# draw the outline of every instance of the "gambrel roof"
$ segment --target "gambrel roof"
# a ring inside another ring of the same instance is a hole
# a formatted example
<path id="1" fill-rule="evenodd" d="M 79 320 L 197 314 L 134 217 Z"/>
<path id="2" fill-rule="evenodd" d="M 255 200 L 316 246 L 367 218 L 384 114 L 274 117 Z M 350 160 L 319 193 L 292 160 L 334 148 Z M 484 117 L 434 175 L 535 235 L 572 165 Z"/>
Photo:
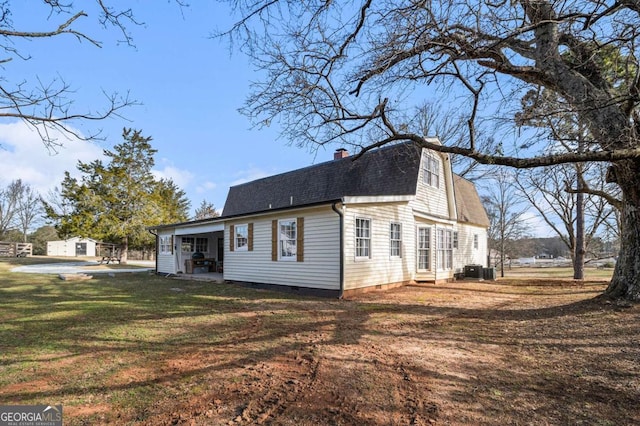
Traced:
<path id="1" fill-rule="evenodd" d="M 331 203 L 347 197 L 366 196 L 414 196 L 417 189 L 422 149 L 411 143 L 398 143 L 367 152 L 360 156 L 347 157 L 260 179 L 231 187 L 227 197 L 221 218 L 252 214 L 269 211 Z M 482 226 L 488 226 L 489 222 L 474 184 L 454 174 L 454 193 L 458 215 L 458 221 L 471 223 Z"/>
<path id="2" fill-rule="evenodd" d="M 460 222 L 465 222 L 488 227 L 490 224 L 488 216 L 475 187 L 473 183 L 453 173 L 454 190 L 458 220 Z"/>
<path id="3" fill-rule="evenodd" d="M 353 196 L 415 195 L 420 164 L 420 149 L 411 144 L 401 143 L 370 151 L 359 157 L 348 157 L 331 161 L 241 184 L 230 188 L 222 214 L 223 217 L 255 213 L 279 209 L 326 203 L 340 200 L 344 197 Z"/>

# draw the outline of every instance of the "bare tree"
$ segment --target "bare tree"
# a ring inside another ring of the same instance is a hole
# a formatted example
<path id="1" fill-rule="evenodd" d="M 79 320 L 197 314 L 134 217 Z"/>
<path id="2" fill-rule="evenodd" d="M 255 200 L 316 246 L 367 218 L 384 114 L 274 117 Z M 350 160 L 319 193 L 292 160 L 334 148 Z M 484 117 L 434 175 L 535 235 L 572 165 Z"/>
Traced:
<path id="1" fill-rule="evenodd" d="M 363 151 L 396 141 L 413 141 L 416 145 L 442 152 L 467 156 L 481 163 L 524 168 L 601 160 L 611 165 L 607 176 L 621 188 L 621 250 L 613 277 L 606 293 L 609 297 L 640 301 L 640 86 L 639 1 L 570 0 L 556 3 L 549 0 L 481 1 L 434 0 L 430 2 L 407 0 L 397 2 L 364 0 L 357 3 L 340 1 L 228 0 L 239 16 L 235 25 L 225 33 L 244 50 L 265 74 L 254 86 L 244 110 L 257 124 L 283 123 L 285 136 L 297 144 L 349 143 Z M 519 139 L 514 120 L 523 96 L 542 93 L 542 88 L 558 95 L 589 129 L 593 141 L 581 152 L 543 153 L 527 140 Z M 405 127 L 401 118 L 411 104 L 411 95 L 435 97 L 457 107 L 466 118 L 468 135 L 465 146 L 445 145 Z M 503 145 L 496 153 L 482 151 L 477 140 L 479 128 L 501 133 L 503 144 L 509 134 L 517 142 L 512 146 Z M 607 66 L 612 50 L 624 53 L 615 56 L 618 67 Z"/>
<path id="2" fill-rule="evenodd" d="M 570 252 L 574 271 L 574 279 L 584 279 L 584 271 L 585 255 L 591 242 L 604 222 L 609 218 L 613 211 L 602 197 L 585 194 L 580 190 L 571 193 L 565 190 L 571 182 L 579 181 L 579 189 L 583 186 L 580 182 L 586 182 L 585 177 L 590 172 L 581 165 L 560 165 L 537 170 L 531 170 L 516 176 L 515 182 L 520 191 L 521 196 L 527 199 L 544 221 L 558 236 Z M 600 184 L 596 183 L 597 178 L 602 176 L 601 171 L 595 170 L 591 184 L 601 188 L 604 183 L 601 179 Z"/>
<path id="3" fill-rule="evenodd" d="M 17 201 L 17 210 L 16 214 L 18 223 L 23 235 L 23 242 L 27 243 L 28 236 L 28 232 L 32 227 L 38 218 L 42 217 L 44 211 L 40 196 L 29 184 L 22 184 L 22 190 Z"/>
<path id="4" fill-rule="evenodd" d="M 18 81 L 8 81 L 4 78 L 0 82 L 0 118 L 20 119 L 38 131 L 40 136 L 47 147 L 53 149 L 60 144 L 55 135 L 60 131 L 64 134 L 85 140 L 100 139 L 100 130 L 81 135 L 72 127 L 72 123 L 84 121 L 98 121 L 114 116 L 118 116 L 125 107 L 135 104 L 128 93 L 104 93 L 104 102 L 100 109 L 74 110 L 74 88 L 60 76 L 49 77 L 39 76 L 35 81 L 22 80 Z M 121 42 L 132 46 L 133 41 L 127 26 L 141 24 L 136 19 L 132 10 L 125 6 L 111 6 L 107 0 L 98 0 L 78 2 L 66 2 L 47 0 L 32 2 L 33 9 L 48 8 L 48 21 L 39 23 L 33 22 L 35 26 L 40 26 L 41 30 L 19 28 L 15 27 L 12 18 L 12 3 L 8 1 L 0 1 L 0 62 L 4 68 L 10 67 L 12 62 L 28 60 L 32 57 L 21 40 L 44 43 L 47 39 L 66 37 L 72 37 L 100 48 L 102 44 L 87 31 L 87 21 L 93 18 L 95 26 L 111 28 L 119 33 Z"/>
<path id="5" fill-rule="evenodd" d="M 498 251 L 500 258 L 499 265 L 502 278 L 504 276 L 504 268 L 506 256 L 513 248 L 512 243 L 526 236 L 528 227 L 523 219 L 527 209 L 523 204 L 517 193 L 517 189 L 513 184 L 513 174 L 504 169 L 497 169 L 491 185 L 487 191 L 488 195 L 484 196 L 482 200 L 490 220 L 490 226 L 488 232 L 490 247 Z"/>
<path id="6" fill-rule="evenodd" d="M 413 117 L 407 121 L 407 128 L 414 129 L 416 133 L 428 136 L 434 136 L 452 146 L 464 146 L 467 141 L 467 118 L 460 114 L 454 109 L 447 109 L 442 104 L 426 101 L 415 108 Z M 487 177 L 491 173 L 491 169 L 468 157 L 460 155 L 451 155 L 452 169 L 459 175 L 469 180 L 474 181 Z M 495 152 L 498 148 L 498 144 L 493 136 L 478 132 L 477 139 L 485 152 Z"/>
<path id="7" fill-rule="evenodd" d="M 15 227 L 16 223 L 16 217 L 18 210 L 18 201 L 22 192 L 23 188 L 21 180 L 14 180 L 4 188 L 0 188 L 0 238 L 3 238 L 9 230 Z"/>

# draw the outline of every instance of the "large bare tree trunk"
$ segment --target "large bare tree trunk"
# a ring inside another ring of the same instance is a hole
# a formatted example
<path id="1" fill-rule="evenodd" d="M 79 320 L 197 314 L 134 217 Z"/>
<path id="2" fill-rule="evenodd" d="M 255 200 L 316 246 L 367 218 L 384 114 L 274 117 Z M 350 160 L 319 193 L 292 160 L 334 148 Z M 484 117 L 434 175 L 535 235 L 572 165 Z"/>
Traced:
<path id="1" fill-rule="evenodd" d="M 620 249 L 612 280 L 604 294 L 614 298 L 621 298 L 632 301 L 640 301 L 640 176 L 640 165 L 638 161 L 628 160 L 622 165 L 618 164 L 614 166 L 615 174 L 612 180 L 616 180 L 622 189 L 623 195 L 621 214 Z"/>

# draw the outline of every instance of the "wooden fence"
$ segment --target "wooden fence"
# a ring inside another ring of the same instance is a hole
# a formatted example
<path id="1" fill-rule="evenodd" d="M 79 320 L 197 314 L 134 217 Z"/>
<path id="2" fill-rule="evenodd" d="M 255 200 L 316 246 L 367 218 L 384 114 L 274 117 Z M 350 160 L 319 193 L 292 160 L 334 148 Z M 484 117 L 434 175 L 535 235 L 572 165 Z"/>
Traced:
<path id="1" fill-rule="evenodd" d="M 0 242 L 0 257 L 21 257 L 32 256 L 32 243 L 5 242 Z"/>

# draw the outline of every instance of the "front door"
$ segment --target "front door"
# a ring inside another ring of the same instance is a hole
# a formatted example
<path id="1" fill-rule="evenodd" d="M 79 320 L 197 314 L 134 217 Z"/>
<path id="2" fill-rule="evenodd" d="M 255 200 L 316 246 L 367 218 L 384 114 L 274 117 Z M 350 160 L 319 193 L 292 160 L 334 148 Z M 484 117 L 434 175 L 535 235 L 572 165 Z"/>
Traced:
<path id="1" fill-rule="evenodd" d="M 75 247 L 76 256 L 86 256 L 87 254 L 87 243 L 77 243 L 76 242 Z"/>

